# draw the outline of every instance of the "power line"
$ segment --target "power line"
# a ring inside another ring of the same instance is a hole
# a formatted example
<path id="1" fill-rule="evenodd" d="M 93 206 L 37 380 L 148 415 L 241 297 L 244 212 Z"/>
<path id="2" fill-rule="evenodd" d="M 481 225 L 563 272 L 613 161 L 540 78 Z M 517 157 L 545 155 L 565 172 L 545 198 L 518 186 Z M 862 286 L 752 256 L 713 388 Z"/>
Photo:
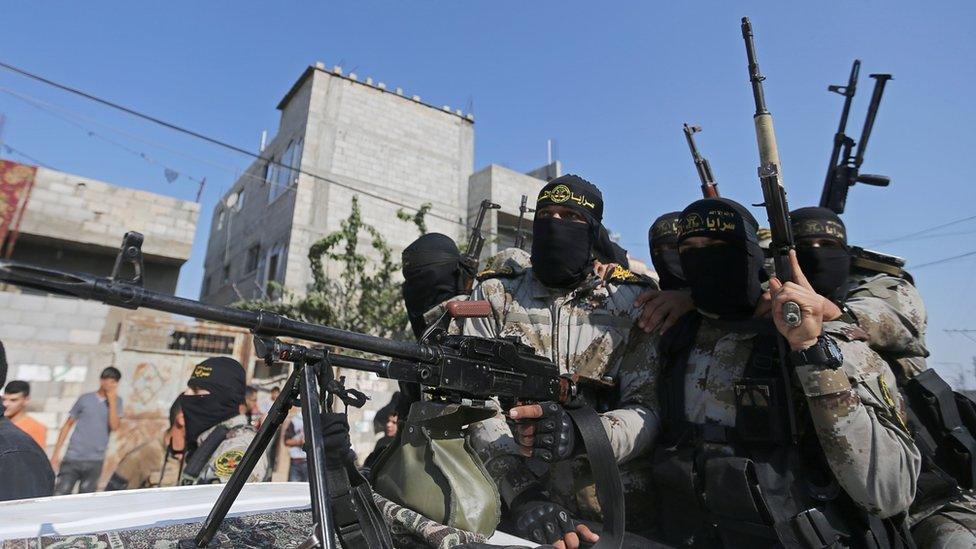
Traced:
<path id="1" fill-rule="evenodd" d="M 976 215 L 963 218 L 935 226 L 927 228 L 904 235 L 878 241 L 874 241 L 869 244 L 871 246 L 876 246 L 900 241 L 908 239 L 939 229 L 965 222 L 976 219 Z"/>
<path id="2" fill-rule="evenodd" d="M 283 185 L 246 172 L 242 173 L 238 167 L 222 164 L 206 158 L 199 157 L 126 131 L 114 126 L 86 116 L 63 107 L 46 102 L 26 94 L 0 87 L 0 92 L 8 94 L 44 112 L 88 133 L 94 133 L 82 123 L 72 119 L 99 126 L 117 134 L 175 154 L 196 162 L 205 163 L 233 174 L 237 177 L 245 177 L 263 183 L 278 187 L 293 188 L 289 185 Z M 102 138 L 107 141 L 114 144 L 110 139 Z"/>
<path id="3" fill-rule="evenodd" d="M 926 267 L 940 264 L 960 259 L 971 256 L 976 255 L 976 250 L 965 253 L 937 260 L 911 267 L 913 271 Z"/>
<path id="4" fill-rule="evenodd" d="M 13 153 L 34 163 L 45 168 L 50 169 L 55 169 L 41 161 L 19 150 L 12 147 L 7 143 L 4 143 L 1 147 L 9 153 Z"/>
<path id="5" fill-rule="evenodd" d="M 265 158 L 260 155 L 237 146 L 136 110 L 67 85 L 60 83 L 0 61 L 0 67 L 23 76 L 123 112 L 136 117 L 224 148 L 263 162 L 276 165 L 282 168 L 295 171 L 308 176 L 370 197 L 385 202 L 417 212 L 419 208 L 319 175 L 300 168 L 293 168 L 271 158 Z M 428 216 L 459 225 L 467 229 L 471 228 L 467 223 L 428 211 Z M 487 230 L 482 231 L 493 236 L 499 236 Z"/>

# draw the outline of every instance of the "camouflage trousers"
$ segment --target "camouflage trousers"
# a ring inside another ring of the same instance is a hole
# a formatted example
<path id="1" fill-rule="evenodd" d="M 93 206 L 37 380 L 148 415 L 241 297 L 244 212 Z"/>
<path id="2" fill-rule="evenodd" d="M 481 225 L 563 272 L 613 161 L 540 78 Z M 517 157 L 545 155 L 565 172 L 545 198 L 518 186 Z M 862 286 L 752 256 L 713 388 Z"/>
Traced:
<path id="1" fill-rule="evenodd" d="M 940 508 L 936 512 L 921 520 L 912 527 L 912 535 L 919 549 L 971 549 L 976 548 L 976 496 L 972 492 L 968 492 L 956 500 L 948 503 Z"/>

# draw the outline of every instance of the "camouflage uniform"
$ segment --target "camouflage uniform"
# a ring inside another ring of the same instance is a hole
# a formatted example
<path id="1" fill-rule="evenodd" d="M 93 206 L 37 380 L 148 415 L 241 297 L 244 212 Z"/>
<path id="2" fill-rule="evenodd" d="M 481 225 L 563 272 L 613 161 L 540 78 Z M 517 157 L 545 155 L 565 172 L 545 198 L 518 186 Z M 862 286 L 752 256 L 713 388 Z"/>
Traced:
<path id="1" fill-rule="evenodd" d="M 483 319 L 467 319 L 464 325 L 464 334 L 490 338 L 514 336 L 557 364 L 561 373 L 577 374 L 595 380 L 612 379 L 616 385 L 616 391 L 601 417 L 618 463 L 625 463 L 646 450 L 654 436 L 651 410 L 656 396 L 651 372 L 644 364 L 632 363 L 629 370 L 620 369 L 620 358 L 639 312 L 632 304 L 649 283 L 619 267 L 605 284 L 593 273 L 574 289 L 560 291 L 547 288 L 535 277 L 530 269 L 516 270 L 504 277 L 484 279 L 474 292 L 471 299 L 485 299 L 491 304 L 493 316 Z M 583 518 L 599 518 L 594 489 L 587 473 L 588 464 L 583 457 L 556 464 L 551 470 L 549 486 L 551 495 L 561 504 Z M 502 454 L 518 455 L 518 447 L 507 424 L 500 415 L 471 427 L 471 444 L 485 461 Z M 630 493 L 639 489 L 638 473 L 623 467 L 626 488 Z M 633 468 L 644 466 L 643 462 L 634 462 Z"/>
<path id="2" fill-rule="evenodd" d="M 199 484 L 222 483 L 227 482 L 242 459 L 249 445 L 258 431 L 250 425 L 245 415 L 238 415 L 210 428 L 202 433 L 197 440 L 201 446 L 213 430 L 220 426 L 228 429 L 224 440 L 211 455 L 199 476 L 195 479 L 189 478 L 184 472 L 182 484 Z M 269 471 L 269 466 L 266 454 L 262 454 L 247 480 L 249 482 L 262 482 Z M 192 454 L 187 462 L 194 460 Z"/>
<path id="3" fill-rule="evenodd" d="M 845 303 L 860 327 L 867 331 L 871 347 L 887 359 L 903 382 L 926 369 L 925 359 L 928 355 L 924 339 L 927 323 L 926 310 L 922 299 L 914 285 L 903 277 L 855 270 L 849 282 L 851 288 Z M 914 538 L 919 547 L 976 547 L 976 498 L 971 491 L 962 491 L 949 502 L 938 508 L 911 508 L 909 520 Z"/>
<path id="4" fill-rule="evenodd" d="M 862 342 L 863 334 L 845 322 L 826 323 L 823 330 L 836 341 L 844 357 L 843 367 L 833 370 L 810 365 L 793 368 L 805 399 L 806 409 L 830 470 L 838 484 L 858 506 L 881 517 L 889 517 L 906 510 L 913 499 L 921 460 L 919 453 L 903 424 L 902 402 L 893 373 L 883 359 Z M 729 330 L 729 325 L 703 318 L 688 353 L 684 378 L 674 380 L 678 388 L 683 387 L 684 421 L 714 432 L 736 427 L 738 390 L 757 338 L 757 332 Z M 662 364 L 659 336 L 648 336 L 638 341 L 639 352 L 628 353 L 621 368 L 632 360 L 648 364 Z M 662 509 L 669 505 L 678 515 L 687 512 L 670 499 L 675 491 L 665 489 L 668 473 L 655 472 L 655 485 Z M 661 465 L 674 463 L 660 460 L 658 454 L 687 443 L 683 434 L 680 441 L 658 441 L 655 466 L 658 471 L 671 471 Z M 698 443 L 695 452 L 715 451 L 706 440 Z M 681 425 L 664 424 L 664 434 L 673 429 L 680 433 Z M 706 484 L 704 477 L 695 481 L 695 490 Z M 721 505 L 713 497 L 709 504 Z"/>
<path id="5" fill-rule="evenodd" d="M 927 315 L 923 300 L 914 285 L 904 278 L 882 273 L 871 273 L 855 270 L 849 279 L 849 290 L 845 303 L 859 326 L 867 332 L 869 346 L 897 366 L 896 374 L 905 379 L 910 378 L 926 369 L 925 357 L 929 354 L 925 346 L 924 337 L 927 325 Z"/>
<path id="6" fill-rule="evenodd" d="M 179 485 L 179 478 L 182 458 L 172 454 L 168 449 L 162 438 L 158 438 L 143 443 L 127 453 L 120 461 L 109 483 L 110 488 L 115 482 L 119 489 L 131 489 L 157 487 L 167 487 Z"/>

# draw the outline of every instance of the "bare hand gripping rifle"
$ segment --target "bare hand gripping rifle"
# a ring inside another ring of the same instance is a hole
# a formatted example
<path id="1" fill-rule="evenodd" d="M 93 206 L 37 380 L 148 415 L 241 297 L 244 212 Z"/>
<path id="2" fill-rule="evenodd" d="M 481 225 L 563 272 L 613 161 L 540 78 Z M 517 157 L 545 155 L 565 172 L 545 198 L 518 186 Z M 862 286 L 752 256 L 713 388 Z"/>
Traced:
<path id="1" fill-rule="evenodd" d="M 860 139 L 857 143 L 845 133 L 852 101 L 855 96 L 861 61 L 856 59 L 853 63 L 847 86 L 830 85 L 827 90 L 845 97 L 838 129 L 834 137 L 830 161 L 819 205 L 840 214 L 844 213 L 849 188 L 857 183 L 861 183 L 874 186 L 888 186 L 891 180 L 885 176 L 859 173 L 867 143 L 873 128 L 886 82 L 893 77 L 889 74 L 870 74 L 871 78 L 876 80 Z"/>
<path id="2" fill-rule="evenodd" d="M 0 281 L 49 293 L 91 300 L 129 309 L 147 308 L 244 328 L 254 333 L 258 357 L 292 362 L 296 365 L 278 401 L 273 405 L 268 417 L 284 420 L 289 407 L 300 401 L 309 439 L 309 469 L 316 542 L 312 546 L 333 548 L 332 532 L 338 532 L 328 511 L 330 498 L 321 437 L 313 436 L 320 431 L 319 410 L 326 397 L 319 398 L 318 387 L 347 403 L 364 400 L 361 393 L 345 389 L 340 381 L 332 379 L 332 366 L 368 372 L 387 379 L 418 384 L 436 401 L 482 407 L 495 396 L 506 407 L 518 402 L 552 401 L 577 406 L 580 387 L 588 382 L 560 374 L 558 366 L 514 338 L 490 339 L 434 332 L 429 339 L 421 343 L 394 340 L 303 322 L 268 312 L 255 312 L 208 304 L 143 288 L 142 234 L 127 232 L 111 278 L 40 267 L 14 261 L 0 261 Z M 274 420 L 264 423 L 222 493 L 196 541 L 200 548 L 208 544 L 275 431 Z M 314 349 L 278 341 L 281 336 L 324 344 L 325 348 Z M 350 349 L 388 358 L 369 359 L 337 354 L 335 348 Z M 130 266 L 135 275 L 127 279 L 120 275 L 123 266 Z M 386 547 L 381 543 L 370 543 L 356 547 Z M 619 474 L 614 461 L 613 470 L 619 483 Z M 596 447 L 610 442 L 594 440 Z"/>
<path id="3" fill-rule="evenodd" d="M 695 166 L 701 182 L 701 187 L 703 198 L 715 198 L 719 197 L 718 189 L 708 161 L 699 152 L 694 140 L 693 134 L 701 131 L 701 127 L 696 125 L 690 125 L 686 123 L 682 127 L 691 152 Z"/>

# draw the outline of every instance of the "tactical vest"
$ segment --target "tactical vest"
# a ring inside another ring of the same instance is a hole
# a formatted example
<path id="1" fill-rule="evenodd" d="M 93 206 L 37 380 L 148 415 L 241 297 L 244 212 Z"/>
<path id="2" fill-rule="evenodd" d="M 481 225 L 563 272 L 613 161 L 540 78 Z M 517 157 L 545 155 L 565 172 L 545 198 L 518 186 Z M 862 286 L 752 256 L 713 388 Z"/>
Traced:
<path id="1" fill-rule="evenodd" d="M 662 413 L 662 434 L 653 454 L 653 486 L 659 497 L 656 525 L 663 540 L 678 546 L 709 547 L 797 547 L 806 548 L 851 547 L 879 548 L 911 546 L 910 538 L 902 528 L 902 521 L 882 520 L 863 511 L 843 492 L 830 470 L 808 414 L 804 396 L 782 378 L 777 342 L 778 335 L 769 322 L 748 322 L 728 323 L 727 330 L 757 333 L 746 367 L 734 386 L 736 407 L 734 427 L 688 422 L 684 403 L 687 364 L 702 319 L 696 312 L 686 316 L 661 339 L 660 352 L 664 366 L 658 388 Z M 796 433 L 790 433 L 789 415 L 796 417 Z M 792 391 L 794 410 L 788 409 L 788 391 Z"/>

